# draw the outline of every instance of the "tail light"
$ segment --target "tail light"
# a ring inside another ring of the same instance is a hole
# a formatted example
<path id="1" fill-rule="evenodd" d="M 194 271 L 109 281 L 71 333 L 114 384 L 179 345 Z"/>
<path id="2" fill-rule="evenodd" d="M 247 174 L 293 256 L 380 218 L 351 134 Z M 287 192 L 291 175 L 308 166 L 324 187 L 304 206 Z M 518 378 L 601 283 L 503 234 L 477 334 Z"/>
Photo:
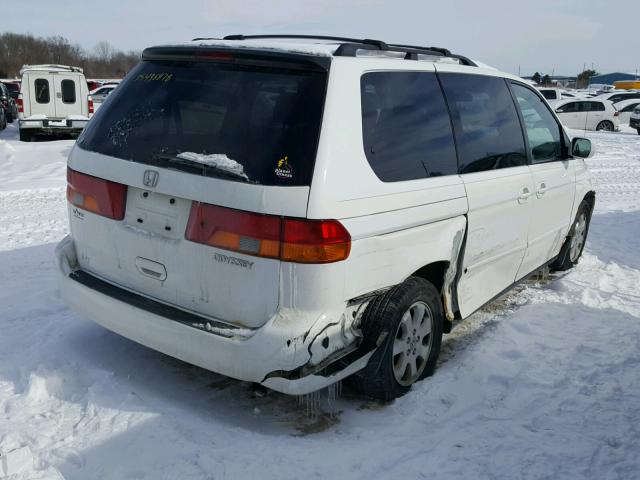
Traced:
<path id="1" fill-rule="evenodd" d="M 241 253 L 268 258 L 278 258 L 284 261 L 300 263 L 329 263 L 344 260 L 350 255 L 351 239 L 347 230 L 337 220 L 308 220 L 258 214 L 230 209 L 198 202 L 193 202 L 186 232 L 187 240 Z"/>
<path id="2" fill-rule="evenodd" d="M 93 114 L 94 112 L 94 104 L 93 100 L 91 96 L 88 96 L 88 112 L 89 114 Z"/>
<path id="3" fill-rule="evenodd" d="M 284 218 L 281 257 L 283 261 L 303 263 L 328 263 L 343 260 L 349 256 L 351 244 L 351 239 L 349 233 L 341 223 L 335 220 L 312 220 L 290 219 Z"/>
<path id="4" fill-rule="evenodd" d="M 70 203 L 80 208 L 102 216 L 121 221 L 124 217 L 126 201 L 127 186 L 78 172 L 68 168 L 67 171 L 67 198 Z"/>
<path id="5" fill-rule="evenodd" d="M 22 94 L 20 94 L 16 101 L 17 108 L 19 113 L 24 113 L 24 106 L 23 101 Z"/>
<path id="6" fill-rule="evenodd" d="M 619 111 L 615 111 L 614 113 L 614 117 L 618 117 L 619 115 Z"/>

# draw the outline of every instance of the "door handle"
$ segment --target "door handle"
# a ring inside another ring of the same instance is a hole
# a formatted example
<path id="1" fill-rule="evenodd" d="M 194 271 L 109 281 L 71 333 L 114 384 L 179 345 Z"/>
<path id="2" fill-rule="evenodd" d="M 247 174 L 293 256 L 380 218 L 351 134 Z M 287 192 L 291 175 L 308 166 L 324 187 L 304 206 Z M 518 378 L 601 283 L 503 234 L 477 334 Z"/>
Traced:
<path id="1" fill-rule="evenodd" d="M 519 196 L 518 197 L 518 203 L 522 204 L 525 203 L 532 194 L 529 189 L 528 187 L 523 187 Z"/>
<path id="2" fill-rule="evenodd" d="M 547 187 L 545 182 L 541 182 L 536 192 L 536 194 L 537 198 L 541 198 L 545 193 L 547 191 Z"/>

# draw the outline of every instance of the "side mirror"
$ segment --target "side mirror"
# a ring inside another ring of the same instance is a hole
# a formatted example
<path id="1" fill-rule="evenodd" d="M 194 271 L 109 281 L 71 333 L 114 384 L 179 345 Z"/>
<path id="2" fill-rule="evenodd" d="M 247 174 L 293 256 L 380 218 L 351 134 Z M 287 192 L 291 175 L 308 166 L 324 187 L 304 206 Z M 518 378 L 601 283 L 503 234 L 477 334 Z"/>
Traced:
<path id="1" fill-rule="evenodd" d="M 594 152 L 592 148 L 591 140 L 584 138 L 573 138 L 572 143 L 572 147 L 571 152 L 572 156 L 580 158 L 588 158 L 592 157 Z"/>

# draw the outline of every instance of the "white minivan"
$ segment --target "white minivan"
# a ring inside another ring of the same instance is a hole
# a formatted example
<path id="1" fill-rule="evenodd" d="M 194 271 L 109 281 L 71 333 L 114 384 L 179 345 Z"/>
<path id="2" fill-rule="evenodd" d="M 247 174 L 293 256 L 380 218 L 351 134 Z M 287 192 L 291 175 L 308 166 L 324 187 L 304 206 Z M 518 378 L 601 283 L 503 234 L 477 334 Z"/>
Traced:
<path id="1" fill-rule="evenodd" d="M 380 41 L 305 36 L 263 37 L 232 36 L 222 40 L 198 39 L 192 43 L 149 48 L 80 136 L 69 157 L 67 194 L 71 233 L 56 249 L 62 298 L 80 315 L 151 348 L 218 373 L 290 394 L 306 394 L 350 376 L 365 395 L 384 400 L 404 394 L 414 382 L 434 373 L 443 332 L 542 267 L 566 271 L 579 261 L 596 197 L 584 159 L 592 153 L 589 139 L 569 138 L 541 94 L 518 77 L 482 67 L 443 48 L 394 45 Z"/>
<path id="2" fill-rule="evenodd" d="M 44 135 L 53 136 L 61 134 L 67 134 L 78 135 L 86 125 L 93 112 L 93 103 L 88 91 L 86 79 L 81 68 L 61 65 L 26 65 L 21 70 L 21 89 L 17 100 L 20 137 L 21 141 L 30 141 L 34 135 Z"/>

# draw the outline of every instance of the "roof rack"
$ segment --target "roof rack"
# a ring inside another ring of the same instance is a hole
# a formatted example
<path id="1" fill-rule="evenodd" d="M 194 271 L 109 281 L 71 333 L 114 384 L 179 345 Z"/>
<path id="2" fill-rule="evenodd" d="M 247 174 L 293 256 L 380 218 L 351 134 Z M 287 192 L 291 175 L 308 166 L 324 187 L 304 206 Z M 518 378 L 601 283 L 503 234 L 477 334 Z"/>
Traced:
<path id="1" fill-rule="evenodd" d="M 70 66 L 57 64 L 36 64 L 34 65 L 23 65 L 21 69 L 20 68 L 20 73 L 27 70 L 51 70 L 66 71 L 83 73 L 83 69 L 79 67 Z"/>
<path id="2" fill-rule="evenodd" d="M 246 35 L 239 34 L 225 36 L 223 40 L 275 39 L 296 39 L 317 40 L 334 41 L 340 44 L 333 56 L 356 56 L 359 50 L 368 50 L 386 52 L 404 53 L 407 60 L 420 60 L 419 55 L 424 55 L 457 59 L 461 64 L 469 66 L 477 66 L 473 61 L 464 56 L 451 53 L 448 49 L 437 47 L 428 47 L 397 44 L 388 44 L 381 40 L 367 39 L 358 39 L 346 37 L 313 35 L 297 35 L 293 34 L 275 35 Z M 195 38 L 194 41 L 203 40 L 218 40 L 215 38 Z"/>

